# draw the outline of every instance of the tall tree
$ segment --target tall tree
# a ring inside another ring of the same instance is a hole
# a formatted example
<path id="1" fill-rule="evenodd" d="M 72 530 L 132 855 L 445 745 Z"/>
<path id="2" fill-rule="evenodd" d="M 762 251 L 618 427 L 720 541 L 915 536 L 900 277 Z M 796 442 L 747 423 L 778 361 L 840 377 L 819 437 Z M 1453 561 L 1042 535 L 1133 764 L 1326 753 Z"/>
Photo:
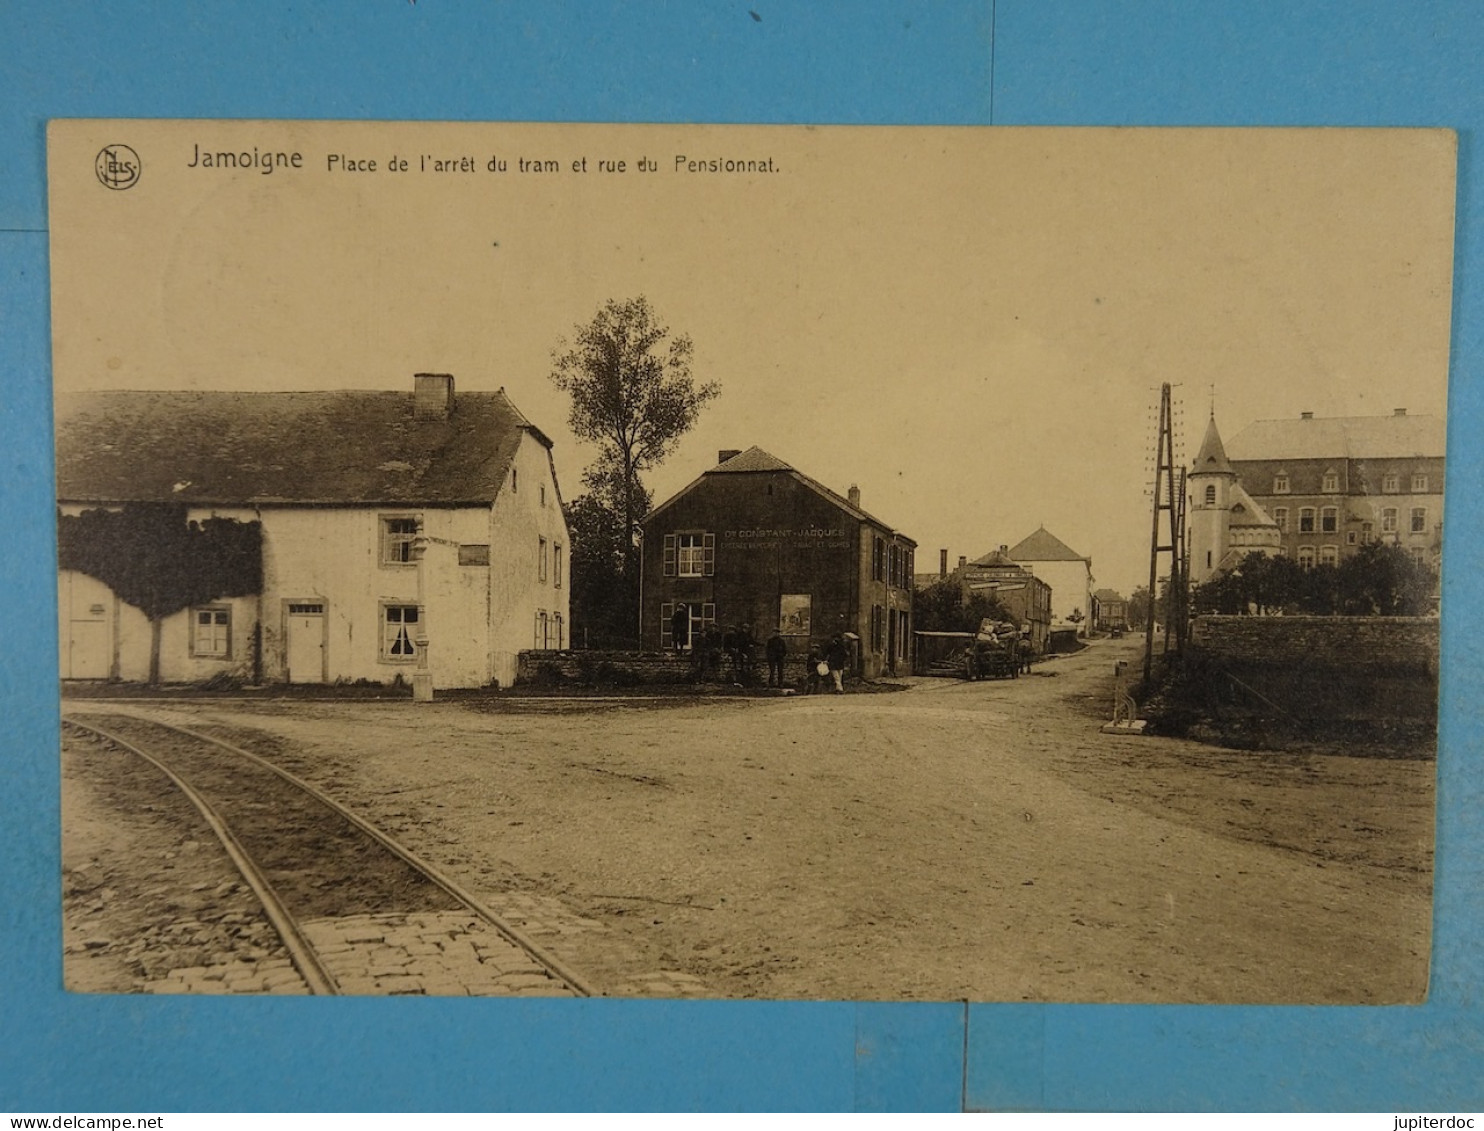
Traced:
<path id="1" fill-rule="evenodd" d="M 688 335 L 672 335 L 642 295 L 625 301 L 608 300 L 589 323 L 576 327 L 571 341 L 561 341 L 553 354 L 552 381 L 573 398 L 569 424 L 575 435 L 599 446 L 599 457 L 583 479 L 615 512 L 625 530 L 631 530 L 648 508 L 641 475 L 659 465 L 696 421 L 702 408 L 721 391 L 716 382 L 696 385 L 690 368 L 694 345 Z M 636 549 L 626 543 L 623 567 L 626 575 L 632 570 Z"/>

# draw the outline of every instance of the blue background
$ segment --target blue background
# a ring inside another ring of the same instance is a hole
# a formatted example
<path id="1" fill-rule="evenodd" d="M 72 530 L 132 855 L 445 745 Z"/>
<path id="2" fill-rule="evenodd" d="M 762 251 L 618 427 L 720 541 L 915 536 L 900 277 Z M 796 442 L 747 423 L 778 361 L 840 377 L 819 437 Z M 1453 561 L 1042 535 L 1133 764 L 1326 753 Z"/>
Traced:
<path id="1" fill-rule="evenodd" d="M 0 650 L 6 798 L 0 836 L 0 1110 L 792 1109 L 1484 1109 L 1484 907 L 1480 699 L 1480 570 L 1479 448 L 1484 236 L 1476 131 L 1484 122 L 1484 8 L 1474 2 L 1104 0 L 901 2 L 456 3 L 451 0 L 262 4 L 65 3 L 11 0 L 0 11 L 0 411 L 5 426 L 0 495 L 5 644 Z M 66 995 L 61 990 L 56 682 L 44 126 L 49 117 L 253 117 L 794 123 L 1449 126 L 1461 131 L 1451 386 L 1436 916 L 1431 993 L 1425 1007 L 1364 1009 L 758 1003 L 155 999 Z"/>

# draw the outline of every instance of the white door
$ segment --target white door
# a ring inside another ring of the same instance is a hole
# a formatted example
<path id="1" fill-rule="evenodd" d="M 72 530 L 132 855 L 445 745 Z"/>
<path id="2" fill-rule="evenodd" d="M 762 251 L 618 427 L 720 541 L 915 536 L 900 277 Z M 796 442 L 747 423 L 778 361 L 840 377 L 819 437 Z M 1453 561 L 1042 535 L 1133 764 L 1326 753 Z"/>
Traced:
<path id="1" fill-rule="evenodd" d="M 61 679 L 106 680 L 111 675 L 112 637 L 108 612 L 113 599 L 111 591 L 100 581 L 75 571 L 63 571 L 59 576 Z"/>
<path id="2" fill-rule="evenodd" d="M 286 683 L 325 683 L 325 606 L 323 602 L 291 602 L 287 605 L 285 619 L 285 635 Z"/>

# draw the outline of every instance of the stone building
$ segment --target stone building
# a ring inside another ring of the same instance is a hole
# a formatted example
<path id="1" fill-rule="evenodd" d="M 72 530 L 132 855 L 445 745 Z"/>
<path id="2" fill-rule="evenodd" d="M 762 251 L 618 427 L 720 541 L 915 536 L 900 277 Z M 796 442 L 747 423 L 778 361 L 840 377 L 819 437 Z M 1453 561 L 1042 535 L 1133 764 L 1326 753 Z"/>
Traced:
<path id="1" fill-rule="evenodd" d="M 1051 590 L 1051 627 L 1080 635 L 1085 633 L 1091 617 L 1093 584 L 1092 558 L 1078 553 L 1048 531 L 1043 526 L 1006 551 L 1008 557 L 1047 583 Z"/>
<path id="2" fill-rule="evenodd" d="M 970 562 L 962 555 L 951 572 L 948 567 L 948 550 L 941 550 L 939 572 L 935 574 L 916 574 L 914 581 L 918 590 L 947 580 L 957 586 L 965 603 L 977 594 L 994 598 L 1020 626 L 1029 628 L 1033 649 L 1039 655 L 1047 650 L 1051 625 L 1052 590 L 1049 584 L 1025 566 L 1010 558 L 1006 545 Z"/>
<path id="3" fill-rule="evenodd" d="M 512 683 L 521 650 L 567 645 L 569 542 L 547 436 L 522 416 L 504 392 L 455 394 L 451 375 L 418 374 L 412 392 L 99 392 L 60 397 L 57 404 L 57 492 L 63 515 L 140 503 L 178 506 L 188 521 L 227 518 L 261 523 L 261 592 L 183 608 L 160 624 L 159 669 L 163 681 L 190 682 L 225 674 L 246 681 L 309 683 L 410 678 L 416 663 L 416 640 L 426 637 L 434 687 L 467 687 Z M 62 679 L 145 679 L 150 669 L 151 624 L 94 576 L 67 569 L 58 575 Z"/>
<path id="4" fill-rule="evenodd" d="M 915 541 L 862 509 L 859 490 L 852 486 L 844 497 L 758 447 L 720 452 L 717 465 L 653 510 L 644 520 L 641 637 L 645 649 L 687 650 L 707 629 L 748 626 L 759 645 L 777 628 L 793 657 L 801 656 L 838 634 L 847 635 L 856 653 L 856 670 L 867 678 L 912 670 L 911 584 Z"/>
<path id="5" fill-rule="evenodd" d="M 1398 408 L 1390 416 L 1319 418 L 1305 412 L 1297 419 L 1255 421 L 1224 446 L 1213 417 L 1187 481 L 1191 580 L 1197 584 L 1253 551 L 1289 555 L 1302 566 L 1337 565 L 1366 545 L 1376 542 L 1401 546 L 1417 560 L 1436 569 L 1441 559 L 1445 423 L 1440 417 L 1415 415 Z"/>

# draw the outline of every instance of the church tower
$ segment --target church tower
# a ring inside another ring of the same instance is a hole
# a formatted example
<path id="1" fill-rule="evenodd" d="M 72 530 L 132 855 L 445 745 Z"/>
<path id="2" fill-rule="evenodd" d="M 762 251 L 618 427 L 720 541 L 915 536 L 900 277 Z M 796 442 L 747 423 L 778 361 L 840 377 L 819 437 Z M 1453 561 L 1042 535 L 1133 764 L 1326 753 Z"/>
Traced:
<path id="1" fill-rule="evenodd" d="M 1189 532 L 1188 537 L 1190 581 L 1199 585 L 1219 569 L 1230 547 L 1232 509 L 1238 476 L 1229 463 L 1213 414 L 1210 420 L 1200 449 L 1187 480 Z"/>

